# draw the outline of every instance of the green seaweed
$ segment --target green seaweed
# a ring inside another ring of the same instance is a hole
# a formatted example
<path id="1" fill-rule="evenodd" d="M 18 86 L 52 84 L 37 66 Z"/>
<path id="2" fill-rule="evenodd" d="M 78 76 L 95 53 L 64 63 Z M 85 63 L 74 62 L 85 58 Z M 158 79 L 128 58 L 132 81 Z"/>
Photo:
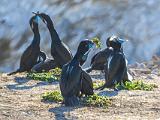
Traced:
<path id="1" fill-rule="evenodd" d="M 61 72 L 61 69 L 60 68 L 56 68 L 49 71 L 49 72 L 35 73 L 33 72 L 27 73 L 27 78 L 30 79 L 44 81 L 51 82 L 55 81 L 59 81 Z"/>
<path id="2" fill-rule="evenodd" d="M 101 48 L 101 42 L 99 38 L 97 37 L 95 37 L 90 40 L 95 43 L 97 48 Z"/>
<path id="3" fill-rule="evenodd" d="M 96 94 L 92 95 L 90 95 L 86 97 L 82 97 L 80 100 L 81 105 L 87 106 L 100 107 L 109 107 L 107 106 L 111 105 L 111 101 L 108 97 L 104 96 L 100 96 Z M 58 103 L 63 101 L 63 98 L 60 92 L 61 91 L 53 91 L 51 92 L 47 92 L 42 95 L 42 100 L 51 102 L 55 102 Z"/>
<path id="4" fill-rule="evenodd" d="M 103 107 L 107 107 L 111 105 L 111 101 L 108 97 L 104 96 L 100 96 L 96 94 L 92 94 L 94 95 L 90 95 L 86 97 L 82 98 L 82 104 L 84 104 L 86 106 Z"/>
<path id="5" fill-rule="evenodd" d="M 159 87 L 158 86 L 154 84 L 145 83 L 141 80 L 137 81 L 127 82 L 127 80 L 124 84 L 124 85 L 117 84 L 116 87 L 118 89 L 133 90 L 138 90 L 151 91 L 155 88 Z"/>
<path id="6" fill-rule="evenodd" d="M 105 83 L 105 81 L 100 80 L 98 81 L 94 81 L 93 84 L 93 88 L 96 89 L 104 85 Z"/>
<path id="7" fill-rule="evenodd" d="M 63 100 L 63 98 L 60 92 L 61 91 L 54 91 L 52 92 L 47 92 L 42 95 L 42 99 L 45 101 L 54 102 L 62 102 Z"/>

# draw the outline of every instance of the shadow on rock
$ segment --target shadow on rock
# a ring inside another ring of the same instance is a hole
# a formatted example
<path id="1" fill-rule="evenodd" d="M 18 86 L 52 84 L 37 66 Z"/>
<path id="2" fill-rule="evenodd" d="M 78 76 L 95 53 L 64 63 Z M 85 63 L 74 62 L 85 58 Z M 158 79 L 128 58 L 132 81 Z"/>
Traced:
<path id="1" fill-rule="evenodd" d="M 75 115 L 75 117 L 71 112 L 75 110 L 76 109 L 80 108 L 80 106 L 78 107 L 72 107 L 58 106 L 60 107 L 51 108 L 50 107 L 49 112 L 51 112 L 55 114 L 55 118 L 56 120 L 60 120 L 73 119 L 74 120 L 79 118 Z"/>
<path id="2" fill-rule="evenodd" d="M 29 79 L 28 79 L 25 77 L 15 77 L 15 82 L 19 84 L 24 84 L 28 82 L 29 81 L 31 80 Z"/>
<path id="3" fill-rule="evenodd" d="M 38 81 L 28 84 L 28 82 L 32 79 L 28 79 L 25 77 L 15 77 L 15 82 L 17 82 L 9 85 L 7 85 L 7 87 L 8 89 L 13 90 L 20 90 L 31 89 L 35 87 L 43 86 L 48 85 L 56 85 L 60 83 L 58 82 L 54 82 L 50 83 L 45 81 Z"/>
<path id="4" fill-rule="evenodd" d="M 97 95 L 110 97 L 118 95 L 118 91 L 117 91 L 111 90 L 113 91 L 101 91 L 97 93 L 99 94 Z"/>

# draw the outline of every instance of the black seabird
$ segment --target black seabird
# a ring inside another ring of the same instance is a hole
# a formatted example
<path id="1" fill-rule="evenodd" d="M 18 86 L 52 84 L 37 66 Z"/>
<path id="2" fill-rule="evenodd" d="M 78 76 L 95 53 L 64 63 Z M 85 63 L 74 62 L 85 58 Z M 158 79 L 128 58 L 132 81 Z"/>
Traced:
<path id="1" fill-rule="evenodd" d="M 64 99 L 64 102 L 66 106 L 75 106 L 79 105 L 79 101 L 80 91 L 85 94 L 93 94 L 93 85 L 91 80 L 90 77 L 83 71 L 80 65 L 80 61 L 85 58 L 88 54 L 88 51 L 89 53 L 91 47 L 93 46 L 93 42 L 89 41 L 90 40 L 86 40 L 84 41 L 83 41 L 79 44 L 78 49 L 73 59 L 68 63 L 63 66 L 61 76 L 60 83 L 60 87 L 61 93 Z M 81 87 L 84 83 L 86 86 Z M 88 87 L 88 91 L 84 91 L 87 90 Z M 88 77 L 90 78 L 88 79 L 87 79 Z M 85 80 L 86 79 L 88 80 Z"/>
<path id="2" fill-rule="evenodd" d="M 34 34 L 33 40 L 32 42 L 23 53 L 21 57 L 20 64 L 20 65 L 19 69 L 14 72 L 7 74 L 10 75 L 14 74 L 18 72 L 30 71 L 33 66 L 42 61 L 45 61 L 46 57 L 45 53 L 40 51 L 40 36 L 38 26 L 38 21 L 39 17 L 36 15 L 35 15 L 30 19 L 30 23 L 29 21 L 32 30 Z"/>
<path id="3" fill-rule="evenodd" d="M 106 63 L 105 64 L 104 68 L 105 72 L 105 84 L 101 87 L 97 89 L 104 89 L 105 87 L 110 88 L 114 88 L 117 83 L 121 83 L 119 84 L 126 82 L 124 81 L 128 81 L 130 80 L 126 77 L 128 77 L 128 73 L 126 60 L 125 56 L 123 52 L 122 45 L 123 42 L 125 42 L 125 40 L 118 38 L 120 37 L 115 36 L 111 36 L 110 41 L 111 41 L 110 45 L 112 46 L 113 50 L 113 51 L 108 58 Z"/>

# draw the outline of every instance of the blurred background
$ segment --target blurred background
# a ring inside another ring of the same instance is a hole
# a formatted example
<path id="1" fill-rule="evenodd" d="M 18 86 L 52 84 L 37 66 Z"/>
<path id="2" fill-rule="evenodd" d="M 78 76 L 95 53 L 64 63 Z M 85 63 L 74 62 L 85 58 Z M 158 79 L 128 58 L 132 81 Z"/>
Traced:
<path id="1" fill-rule="evenodd" d="M 106 47 L 105 42 L 108 36 L 115 34 L 123 38 L 130 40 L 124 44 L 124 51 L 128 60 L 130 64 L 137 62 L 147 61 L 151 59 L 154 54 L 160 55 L 160 14 L 160 0 L 0 0 L 0 72 L 9 72 L 14 70 L 19 67 L 19 62 L 21 55 L 31 42 L 33 37 L 33 35 L 29 25 L 29 20 L 32 15 L 32 11 L 37 11 L 44 12 L 50 15 L 54 23 L 54 25 L 62 41 L 68 45 L 74 55 L 78 45 L 80 41 L 86 38 L 91 38 L 96 36 L 100 38 L 102 43 L 102 49 L 105 48 Z M 51 42 L 49 33 L 45 25 L 40 21 L 41 45 L 41 49 L 46 52 L 50 57 L 50 44 Z M 101 49 L 97 49 L 90 52 L 90 57 L 91 57 Z M 89 58 L 84 66 L 88 66 L 90 62 Z"/>

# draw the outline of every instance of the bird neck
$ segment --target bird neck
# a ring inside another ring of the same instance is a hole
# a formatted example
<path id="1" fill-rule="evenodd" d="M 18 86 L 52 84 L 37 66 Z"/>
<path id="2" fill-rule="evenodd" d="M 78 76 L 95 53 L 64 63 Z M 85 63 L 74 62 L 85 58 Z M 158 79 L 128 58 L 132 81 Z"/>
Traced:
<path id="1" fill-rule="evenodd" d="M 78 52 L 77 52 L 72 60 L 73 61 L 79 64 L 80 64 L 80 62 L 83 56 L 82 53 Z"/>
<path id="2" fill-rule="evenodd" d="M 74 57 L 71 62 L 72 67 L 73 66 L 77 66 L 75 65 L 79 66 L 80 64 L 79 60 L 78 59 Z"/>
<path id="3" fill-rule="evenodd" d="M 57 32 L 54 28 L 50 30 L 49 30 L 51 35 L 52 43 L 54 42 L 55 43 L 61 43 L 61 41 Z"/>
<path id="4" fill-rule="evenodd" d="M 32 43 L 33 45 L 37 45 L 38 44 L 39 46 L 40 42 L 40 35 L 38 25 L 35 25 L 32 30 L 34 34 L 33 42 Z"/>
<path id="5" fill-rule="evenodd" d="M 54 27 L 53 23 L 51 19 L 50 18 L 47 22 L 47 26 L 49 30 L 51 36 L 52 44 L 54 43 L 52 42 L 56 43 L 54 42 L 59 43 L 61 42 L 61 41 L 57 32 Z"/>
<path id="6" fill-rule="evenodd" d="M 113 49 L 115 53 L 116 52 L 122 52 L 123 54 L 123 48 L 118 48 L 120 49 Z"/>

